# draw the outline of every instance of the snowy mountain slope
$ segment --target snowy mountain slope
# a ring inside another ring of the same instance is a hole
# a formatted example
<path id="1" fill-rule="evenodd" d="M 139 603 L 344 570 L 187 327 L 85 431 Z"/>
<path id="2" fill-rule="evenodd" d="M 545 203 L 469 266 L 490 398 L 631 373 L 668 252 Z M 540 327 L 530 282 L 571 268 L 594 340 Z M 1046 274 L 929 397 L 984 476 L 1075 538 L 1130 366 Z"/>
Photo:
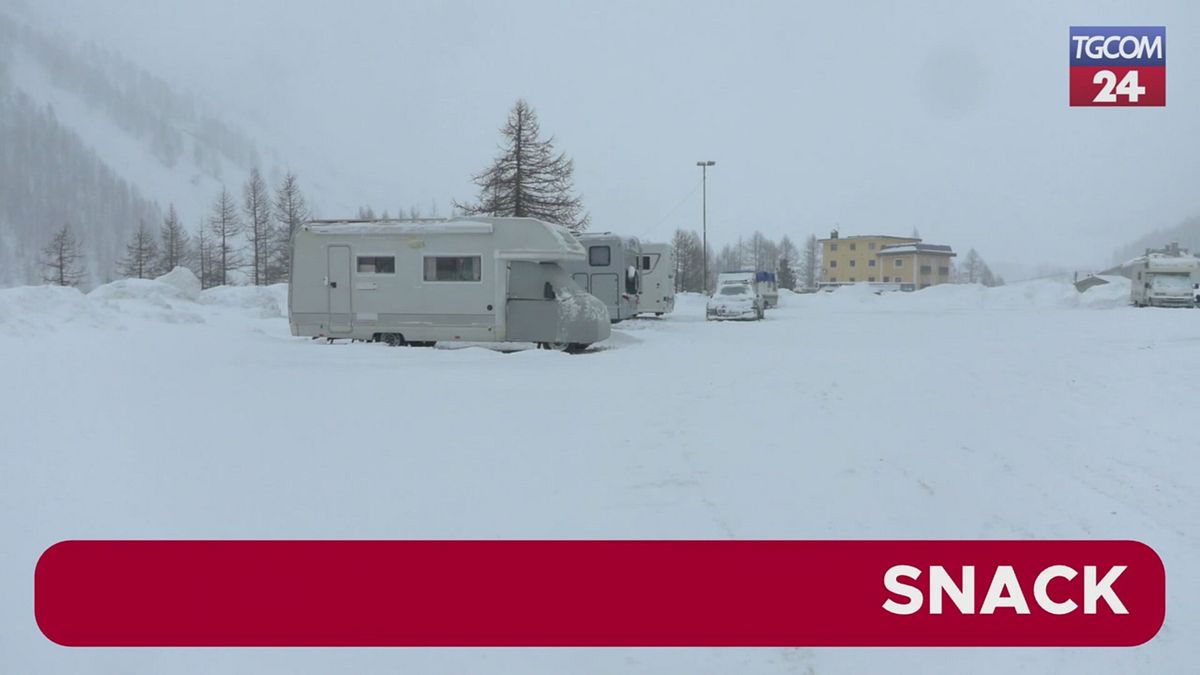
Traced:
<path id="1" fill-rule="evenodd" d="M 362 185 L 379 185 L 379 179 L 355 177 L 354 167 L 326 167 L 319 152 L 291 142 L 258 123 L 250 125 L 278 146 L 263 146 L 208 101 L 171 85 L 160 77 L 87 40 L 61 32 L 29 3 L 0 2 L 0 139 L 4 180 L 0 182 L 0 285 L 38 282 L 37 254 L 54 229 L 69 221 L 83 240 L 92 284 L 112 277 L 127 238 L 141 219 L 155 228 L 168 203 L 174 203 L 185 225 L 193 230 L 206 220 L 213 200 L 224 184 L 237 196 L 250 169 L 257 166 L 273 186 L 288 169 L 298 173 L 309 203 L 316 213 L 349 214 L 360 205 Z M 97 171 L 111 176 L 100 184 L 83 185 Z"/>
<path id="2" fill-rule="evenodd" d="M 0 671 L 27 673 L 597 672 L 758 673 L 1187 673 L 1193 664 L 1192 636 L 1200 626 L 1199 542 L 1192 521 L 1199 510 L 1194 415 L 1200 352 L 1195 311 L 1128 309 L 1116 284 L 1077 295 L 1065 283 L 1043 282 L 992 289 L 956 286 L 880 297 L 852 287 L 830 294 L 786 297 L 761 323 L 705 323 L 701 297 L 683 295 L 673 316 L 622 323 L 601 350 L 578 356 L 533 350 L 507 354 L 484 349 L 422 349 L 314 342 L 289 336 L 278 289 L 235 288 L 195 295 L 181 284 L 123 283 L 88 293 L 29 287 L 0 291 L 0 421 L 8 451 L 0 454 L 0 523 L 9 546 L 0 560 Z M 1160 552 L 1169 575 L 1166 625 L 1152 642 L 1134 649 L 909 650 L 725 649 L 98 650 L 58 648 L 39 635 L 29 609 L 30 575 L 40 551 L 59 539 L 88 537 L 221 538 L 1135 538 Z"/>

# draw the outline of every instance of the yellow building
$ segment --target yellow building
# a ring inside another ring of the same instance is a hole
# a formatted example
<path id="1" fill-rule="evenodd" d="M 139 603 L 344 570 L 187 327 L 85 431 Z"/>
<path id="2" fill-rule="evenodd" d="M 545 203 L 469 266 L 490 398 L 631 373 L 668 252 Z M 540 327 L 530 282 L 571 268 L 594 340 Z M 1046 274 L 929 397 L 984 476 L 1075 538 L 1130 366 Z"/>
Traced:
<path id="1" fill-rule="evenodd" d="M 861 235 L 842 237 L 835 229 L 829 238 L 820 240 L 822 247 L 820 283 L 824 286 L 863 282 L 876 283 L 898 283 L 910 291 L 950 281 L 951 259 L 956 256 L 949 246 L 922 243 L 920 238 L 883 235 Z"/>

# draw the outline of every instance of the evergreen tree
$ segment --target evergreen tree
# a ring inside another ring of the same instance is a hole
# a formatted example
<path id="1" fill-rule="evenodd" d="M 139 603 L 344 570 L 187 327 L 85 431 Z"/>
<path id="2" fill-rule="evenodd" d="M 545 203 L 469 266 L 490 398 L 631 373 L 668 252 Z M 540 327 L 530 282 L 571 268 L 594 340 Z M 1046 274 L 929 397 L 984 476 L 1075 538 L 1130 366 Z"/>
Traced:
<path id="1" fill-rule="evenodd" d="M 234 239 L 241 233 L 242 225 L 234 199 L 224 186 L 219 196 L 213 204 L 209 219 L 209 227 L 212 240 L 210 251 L 214 268 L 213 280 L 219 285 L 227 285 L 229 281 L 229 273 L 241 267 L 244 263 L 240 251 L 234 247 Z"/>
<path id="2" fill-rule="evenodd" d="M 118 262 L 118 273 L 125 278 L 147 279 L 155 276 L 159 268 L 159 257 L 158 244 L 153 234 L 142 220 L 126 247 L 126 256 Z"/>
<path id="3" fill-rule="evenodd" d="M 251 254 L 252 280 L 254 285 L 263 285 L 269 283 L 271 244 L 274 238 L 273 233 L 271 208 L 267 185 L 257 168 L 253 168 L 243 188 L 243 198 L 242 209 L 248 231 L 247 242 Z"/>
<path id="4" fill-rule="evenodd" d="M 820 250 L 818 241 L 816 235 L 811 235 L 806 239 L 800 267 L 801 269 L 801 276 L 800 280 L 803 284 L 805 290 L 812 290 L 816 288 L 820 275 Z"/>
<path id="5" fill-rule="evenodd" d="M 43 279 L 45 283 L 60 286 L 76 287 L 82 282 L 85 272 L 80 241 L 75 237 L 68 224 L 64 224 L 42 250 Z"/>
<path id="6" fill-rule="evenodd" d="M 180 222 L 174 205 L 170 204 L 159 233 L 161 249 L 159 261 L 158 274 L 165 274 L 180 266 L 188 267 L 190 263 L 191 251 L 191 238 Z"/>
<path id="7" fill-rule="evenodd" d="M 517 100 L 501 132 L 504 138 L 500 154 L 486 170 L 473 176 L 473 181 L 480 189 L 477 204 L 454 204 L 467 215 L 482 215 L 530 217 L 566 226 L 577 233 L 587 229 L 591 217 L 583 210 L 581 198 L 573 193 L 573 162 L 554 148 L 554 136 L 542 141 L 536 112 L 522 99 Z"/>
<path id="8" fill-rule="evenodd" d="M 778 248 L 779 252 L 779 259 L 777 267 L 778 281 L 780 287 L 795 290 L 797 282 L 796 266 L 799 254 L 798 249 L 786 234 L 781 240 Z"/>

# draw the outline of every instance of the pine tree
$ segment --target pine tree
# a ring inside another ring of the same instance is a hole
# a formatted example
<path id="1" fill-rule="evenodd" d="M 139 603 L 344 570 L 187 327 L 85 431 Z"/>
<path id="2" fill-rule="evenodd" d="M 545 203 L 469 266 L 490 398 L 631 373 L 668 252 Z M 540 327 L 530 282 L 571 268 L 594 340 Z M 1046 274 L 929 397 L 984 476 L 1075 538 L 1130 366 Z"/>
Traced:
<path id="1" fill-rule="evenodd" d="M 271 275 L 273 279 L 286 280 L 290 271 L 291 240 L 293 233 L 302 225 L 312 217 L 295 174 L 288 172 L 276 189 L 274 205 L 276 218 L 279 225 L 275 244 L 274 269 Z"/>
<path id="2" fill-rule="evenodd" d="M 817 283 L 819 279 L 820 264 L 819 247 L 818 241 L 815 235 L 810 235 L 806 240 L 801 265 L 801 281 L 804 286 L 804 290 L 813 290 L 817 287 Z"/>
<path id="3" fill-rule="evenodd" d="M 486 170 L 473 176 L 473 181 L 480 189 L 477 204 L 454 204 L 467 215 L 484 215 L 529 217 L 563 225 L 577 233 L 587 229 L 591 217 L 583 210 L 581 198 L 573 193 L 573 162 L 554 148 L 554 136 L 542 141 L 536 112 L 522 99 L 517 99 L 501 132 L 504 138 L 500 154 Z"/>
<path id="4" fill-rule="evenodd" d="M 677 292 L 702 292 L 704 288 L 703 278 L 703 256 L 701 238 L 696 232 L 677 229 L 672 240 L 672 244 L 676 252 L 676 267 L 675 280 Z"/>
<path id="5" fill-rule="evenodd" d="M 85 271 L 80 241 L 75 237 L 68 224 L 64 224 L 55 234 L 50 241 L 42 250 L 43 279 L 45 283 L 60 286 L 76 287 L 83 281 Z"/>
<path id="6" fill-rule="evenodd" d="M 799 253 L 796 247 L 786 234 L 781 240 L 779 246 L 779 260 L 777 265 L 778 283 L 781 288 L 786 288 L 790 290 L 795 290 L 797 282 L 796 265 Z"/>
<path id="7" fill-rule="evenodd" d="M 234 247 L 234 238 L 240 234 L 242 226 L 234 199 L 227 189 L 223 187 L 220 195 L 214 203 L 209 219 L 209 228 L 212 239 L 210 252 L 213 256 L 214 274 L 213 278 L 217 285 L 227 285 L 229 281 L 229 273 L 244 264 L 240 251 Z"/>
<path id="8" fill-rule="evenodd" d="M 118 262 L 118 273 L 125 278 L 147 279 L 155 276 L 159 268 L 159 258 L 158 243 L 144 221 L 141 221 L 130 241 L 126 246 L 126 256 Z"/>
<path id="9" fill-rule="evenodd" d="M 177 267 L 189 267 L 191 255 L 191 238 L 186 230 L 180 222 L 174 205 L 170 204 L 159 233 L 159 237 L 161 248 L 158 270 L 159 275 L 168 273 Z"/>
<path id="10" fill-rule="evenodd" d="M 257 168 L 253 168 L 243 188 L 243 200 L 242 207 L 248 232 L 247 243 L 251 252 L 252 278 L 254 285 L 263 285 L 269 283 L 270 267 L 269 263 L 273 233 L 271 208 L 267 185 Z"/>

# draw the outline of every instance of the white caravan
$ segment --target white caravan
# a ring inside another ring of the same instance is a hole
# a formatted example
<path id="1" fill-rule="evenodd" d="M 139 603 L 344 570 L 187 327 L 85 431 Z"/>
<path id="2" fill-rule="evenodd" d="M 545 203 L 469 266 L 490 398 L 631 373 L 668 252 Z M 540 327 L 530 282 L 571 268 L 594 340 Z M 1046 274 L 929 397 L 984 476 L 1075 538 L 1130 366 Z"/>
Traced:
<path id="1" fill-rule="evenodd" d="M 1140 307 L 1194 307 L 1196 302 L 1195 295 L 1195 284 L 1200 281 L 1200 259 L 1189 254 L 1187 250 L 1175 246 L 1164 252 L 1150 252 L 1130 262 L 1132 275 L 1131 292 L 1131 304 Z"/>
<path id="2" fill-rule="evenodd" d="M 625 238 L 611 232 L 579 234 L 577 239 L 586 251 L 584 259 L 567 262 L 563 266 L 580 287 L 603 302 L 608 308 L 611 322 L 616 323 L 635 316 L 638 311 L 639 295 L 642 290 L 640 264 L 641 246 L 637 238 Z"/>
<path id="3" fill-rule="evenodd" d="M 302 225 L 293 235 L 289 291 L 289 318 L 292 335 L 429 346 L 438 341 L 531 342 L 576 351 L 610 336 L 607 308 L 573 282 L 561 264 L 585 259 L 585 250 L 565 228 L 533 219 L 472 217 L 458 219 L 314 221 Z"/>
<path id="4" fill-rule="evenodd" d="M 675 289 L 676 257 L 674 248 L 670 244 L 642 243 L 640 262 L 642 292 L 639 299 L 638 313 L 653 313 L 659 317 L 673 311 L 675 302 Z"/>

